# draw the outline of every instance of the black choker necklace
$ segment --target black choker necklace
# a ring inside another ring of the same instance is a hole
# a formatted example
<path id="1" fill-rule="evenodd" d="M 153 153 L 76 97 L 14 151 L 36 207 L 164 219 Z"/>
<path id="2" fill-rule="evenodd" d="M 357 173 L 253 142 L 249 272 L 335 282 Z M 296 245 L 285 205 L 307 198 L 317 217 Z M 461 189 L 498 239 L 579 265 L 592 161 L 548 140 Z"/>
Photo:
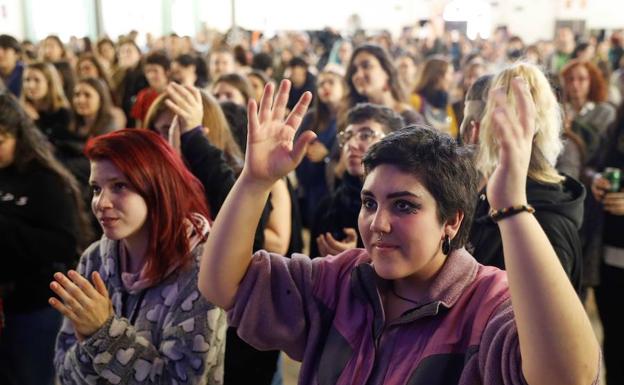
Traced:
<path id="1" fill-rule="evenodd" d="M 420 302 L 416 301 L 400 295 L 395 291 L 394 285 L 393 282 L 390 286 L 390 289 L 393 295 L 402 300 L 413 304 L 416 305 L 420 305 Z"/>

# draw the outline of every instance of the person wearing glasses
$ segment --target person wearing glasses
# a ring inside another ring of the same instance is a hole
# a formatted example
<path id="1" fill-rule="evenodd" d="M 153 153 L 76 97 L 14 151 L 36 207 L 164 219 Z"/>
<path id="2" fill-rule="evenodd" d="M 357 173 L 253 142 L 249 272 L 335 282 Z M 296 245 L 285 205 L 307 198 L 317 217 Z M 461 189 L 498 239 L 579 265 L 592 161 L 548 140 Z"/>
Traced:
<path id="1" fill-rule="evenodd" d="M 362 163 L 363 156 L 370 146 L 377 142 L 387 134 L 404 126 L 404 121 L 402 117 L 391 109 L 383 106 L 369 103 L 361 103 L 347 111 L 346 128 L 338 133 L 338 140 L 346 167 L 341 183 L 334 192 L 319 203 L 311 224 L 310 253 L 312 257 L 335 255 L 345 250 L 357 247 L 364 247 L 357 229 L 357 220 L 361 205 L 360 192 L 362 188 L 364 176 L 364 169 Z"/>

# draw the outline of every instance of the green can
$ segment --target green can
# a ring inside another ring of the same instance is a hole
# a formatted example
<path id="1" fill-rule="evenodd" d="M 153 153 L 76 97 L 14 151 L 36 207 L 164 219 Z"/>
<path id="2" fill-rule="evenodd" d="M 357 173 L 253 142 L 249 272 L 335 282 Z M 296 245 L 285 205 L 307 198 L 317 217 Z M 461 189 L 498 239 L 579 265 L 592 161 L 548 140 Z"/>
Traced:
<path id="1" fill-rule="evenodd" d="M 611 192 L 619 192 L 621 185 L 621 170 L 618 168 L 609 167 L 604 169 L 603 175 L 605 179 L 609 180 L 611 186 L 610 191 Z"/>

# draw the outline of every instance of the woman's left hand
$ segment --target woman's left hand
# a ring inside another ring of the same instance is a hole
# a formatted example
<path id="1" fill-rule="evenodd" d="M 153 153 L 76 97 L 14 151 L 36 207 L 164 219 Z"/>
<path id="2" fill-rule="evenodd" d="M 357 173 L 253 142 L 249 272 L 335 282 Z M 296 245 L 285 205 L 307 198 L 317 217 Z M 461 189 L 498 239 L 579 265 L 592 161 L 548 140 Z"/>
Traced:
<path id="1" fill-rule="evenodd" d="M 62 302 L 55 298 L 49 298 L 49 304 L 70 320 L 76 333 L 78 340 L 81 341 L 99 330 L 114 313 L 111 301 L 105 285 L 99 273 L 95 272 L 92 275 L 93 285 L 76 271 L 70 269 L 67 276 L 59 272 L 54 274 L 54 280 L 50 285 L 51 289 L 62 299 Z"/>
<path id="2" fill-rule="evenodd" d="M 526 190 L 526 182 L 531 155 L 533 138 L 535 133 L 536 108 L 527 84 L 521 77 L 515 77 L 511 83 L 511 87 L 517 107 L 515 112 L 503 89 L 494 89 L 490 97 L 494 97 L 495 107 L 492 117 L 493 132 L 499 144 L 499 164 L 488 179 L 487 190 L 487 196 L 490 206 L 496 210 L 527 203 Z"/>

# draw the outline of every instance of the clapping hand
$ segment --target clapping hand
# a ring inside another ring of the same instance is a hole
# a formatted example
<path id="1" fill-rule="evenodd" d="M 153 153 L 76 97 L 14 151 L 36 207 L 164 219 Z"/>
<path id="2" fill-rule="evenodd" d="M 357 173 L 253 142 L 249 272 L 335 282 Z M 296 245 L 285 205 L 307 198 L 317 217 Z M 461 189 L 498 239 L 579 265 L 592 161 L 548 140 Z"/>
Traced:
<path id="1" fill-rule="evenodd" d="M 490 206 L 495 210 L 527 203 L 526 190 L 526 182 L 531 155 L 533 138 L 535 133 L 536 108 L 527 83 L 520 76 L 511 80 L 511 91 L 515 98 L 517 107 L 514 112 L 503 89 L 492 90 L 495 106 L 492 117 L 493 132 L 499 144 L 499 164 L 489 178 L 487 188 L 487 195 Z"/>
<path id="2" fill-rule="evenodd" d="M 308 146 L 317 136 L 311 131 L 306 131 L 300 135 L 297 141 L 293 143 L 296 130 L 306 112 L 312 98 L 311 93 L 305 92 L 286 119 L 283 118 L 286 108 L 291 83 L 287 80 L 283 80 L 280 85 L 275 100 L 273 100 L 274 86 L 270 83 L 266 86 L 258 109 L 256 103 L 253 99 L 249 101 L 248 110 L 248 135 L 244 169 L 241 176 L 267 186 L 272 185 L 275 181 L 291 172 L 301 161 L 305 155 Z"/>
<path id="3" fill-rule="evenodd" d="M 61 298 L 62 302 L 55 298 L 49 298 L 49 304 L 70 320 L 75 331 L 77 339 L 81 341 L 94 333 L 103 326 L 106 322 L 113 314 L 113 310 L 112 303 L 105 285 L 99 273 L 95 272 L 92 275 L 93 285 L 76 271 L 70 270 L 67 275 L 58 272 L 54 274 L 54 280 L 50 285 L 51 289 Z"/>

